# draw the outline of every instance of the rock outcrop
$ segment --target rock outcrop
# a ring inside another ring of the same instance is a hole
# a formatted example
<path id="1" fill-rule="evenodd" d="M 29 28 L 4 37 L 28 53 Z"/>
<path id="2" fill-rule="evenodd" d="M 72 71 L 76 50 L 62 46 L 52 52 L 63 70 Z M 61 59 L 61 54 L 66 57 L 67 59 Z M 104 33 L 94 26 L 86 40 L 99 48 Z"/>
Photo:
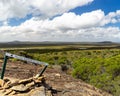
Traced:
<path id="1" fill-rule="evenodd" d="M 104 91 L 92 86 L 93 85 L 88 84 L 83 81 L 79 79 L 76 79 L 71 76 L 67 74 L 63 71 L 61 71 L 61 67 L 57 66 L 48 67 L 44 74 L 44 76 L 35 75 L 37 76 L 34 75 L 37 74 L 40 69 L 41 71 L 41 66 L 35 66 L 31 64 L 25 64 L 21 62 L 15 62 L 17 63 L 9 62 L 7 66 L 5 75 L 5 79 L 1 80 L 0 81 L 0 96 L 112 96 L 112 95 Z M 0 65 L 2 65 L 1 62 Z"/>
<path id="2" fill-rule="evenodd" d="M 27 79 L 19 80 L 15 79 L 11 79 L 13 80 L 7 78 L 3 80 L 1 78 L 0 81 L 0 96 L 52 96 L 51 91 L 47 90 L 49 91 L 45 92 L 45 85 L 44 87 L 45 83 L 45 77 L 43 76 L 39 76 L 41 77 L 35 77 Z"/>

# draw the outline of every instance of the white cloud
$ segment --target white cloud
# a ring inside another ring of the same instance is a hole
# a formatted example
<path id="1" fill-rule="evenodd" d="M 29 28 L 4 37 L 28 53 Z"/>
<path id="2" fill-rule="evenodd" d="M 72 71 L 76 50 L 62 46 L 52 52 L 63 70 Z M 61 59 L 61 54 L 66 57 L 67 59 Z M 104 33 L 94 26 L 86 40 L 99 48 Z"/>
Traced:
<path id="1" fill-rule="evenodd" d="M 115 11 L 117 12 L 111 12 L 107 15 L 103 18 L 105 19 L 101 22 L 101 25 L 103 25 L 111 23 L 115 23 L 120 22 L 120 10 Z"/>
<path id="2" fill-rule="evenodd" d="M 2 21 L 12 18 L 23 18 L 29 14 L 35 15 L 39 15 L 41 17 L 50 17 L 61 14 L 79 6 L 87 5 L 88 4 L 92 2 L 94 0 L 1 0 L 0 3 L 0 21 Z"/>
<path id="3" fill-rule="evenodd" d="M 25 7 L 27 6 L 26 2 L 25 4 L 23 0 L 1 0 L 0 3 L 0 21 L 2 21 L 6 20 L 10 18 L 21 18 L 25 17 L 27 12 L 29 8 Z"/>
<path id="4" fill-rule="evenodd" d="M 100 26 L 100 24 L 102 20 L 103 18 L 104 20 L 104 12 L 100 10 L 95 10 L 97 11 L 93 11 L 88 13 L 84 13 L 81 15 L 77 15 L 74 13 L 65 13 L 60 17 L 56 17 L 55 20 L 54 18 L 52 22 L 54 23 L 52 24 L 56 23 L 58 24 L 54 24 L 59 28 L 74 28 L 72 29 L 86 28 L 91 27 Z"/>
<path id="5" fill-rule="evenodd" d="M 110 13 L 107 15 L 106 16 L 102 10 L 97 10 L 88 13 L 84 13 L 80 15 L 76 15 L 75 13 L 68 12 L 70 13 L 65 13 L 61 16 L 55 17 L 55 18 L 51 20 L 47 19 L 43 20 L 36 19 L 34 16 L 32 19 L 28 20 L 21 24 L 22 25 L 12 27 L 10 26 L 4 26 L 0 27 L 0 29 L 1 37 L 0 35 L 1 40 L 7 40 L 8 37 L 10 41 L 14 40 L 19 40 L 42 41 L 56 41 L 94 41 L 111 40 L 115 41 L 119 40 L 120 42 L 120 28 L 116 27 L 104 27 L 104 25 L 111 23 L 115 23 L 110 21 L 114 20 L 112 19 L 118 20 L 115 22 L 118 22 L 119 13 L 118 15 L 118 13 L 119 11 L 112 13 Z M 110 18 L 105 18 L 108 17 Z M 106 21 L 108 22 L 105 22 Z"/>
<path id="6" fill-rule="evenodd" d="M 34 18 L 31 19 L 27 21 L 20 25 L 20 27 L 21 25 L 24 29 L 25 27 L 29 29 L 30 28 L 31 30 L 31 28 L 35 30 L 54 31 L 54 30 L 57 31 L 55 30 L 63 31 L 74 30 L 85 29 L 93 27 L 98 27 L 106 25 L 106 24 L 118 22 L 118 19 L 115 18 L 119 16 L 119 15 L 110 16 L 111 13 L 109 13 L 109 14 L 105 16 L 104 12 L 101 10 L 95 10 L 97 11 L 87 12 L 89 13 L 84 13 L 80 15 L 76 15 L 76 14 L 71 12 L 67 13 L 64 13 L 63 15 L 53 18 L 55 19 L 49 20 L 50 19 L 41 20 Z"/>
<path id="7" fill-rule="evenodd" d="M 110 12 L 109 14 L 105 15 L 105 13 L 101 10 L 97 10 L 81 14 L 82 15 L 76 15 L 76 14 L 72 12 L 67 12 L 70 10 L 78 6 L 82 6 L 90 3 L 94 0 L 46 0 L 1 0 L 0 3 L 0 21 L 4 21 L 2 26 L 0 28 L 0 40 L 3 41 L 7 40 L 7 41 L 11 40 L 11 41 L 15 40 L 19 40 L 42 41 L 46 40 L 47 41 L 57 40 L 58 41 L 94 41 L 111 40 L 115 41 L 119 40 L 120 42 L 120 28 L 116 27 L 105 27 L 107 24 L 120 22 L 120 9 L 115 12 Z M 8 23 L 5 21 L 11 18 L 15 18 L 13 17 L 19 18 L 23 18 L 28 14 L 39 15 L 45 17 L 51 17 L 59 14 L 63 15 L 59 16 L 54 17 L 51 21 L 49 18 L 45 19 L 41 19 L 34 17 L 22 23 L 21 25 L 17 26 L 8 26 Z"/>
<path id="8" fill-rule="evenodd" d="M 92 0 L 35 0 L 31 2 L 31 6 L 34 8 L 34 12 L 32 13 L 40 15 L 39 14 L 41 15 L 42 13 L 45 18 L 45 16 L 49 17 L 64 13 L 64 12 L 68 12 L 70 10 L 75 8 L 79 6 L 83 6 L 88 4 L 94 1 Z"/>
<path id="9" fill-rule="evenodd" d="M 120 41 L 120 29 L 117 27 L 106 27 L 108 28 L 100 27 L 95 27 L 87 28 L 72 30 L 66 30 L 66 32 L 63 31 L 65 30 L 53 30 L 53 31 L 42 29 L 30 28 L 30 26 L 28 27 L 24 27 L 23 29 L 23 26 L 11 27 L 7 27 L 5 26 L 0 28 L 0 32 L 1 36 L 0 34 L 1 41 L 6 41 L 4 40 L 9 41 L 17 40 L 26 41 L 24 40 L 31 41 L 101 41 L 105 40 L 106 42 L 106 40 L 115 41 Z M 37 27 L 39 27 L 38 25 Z"/>

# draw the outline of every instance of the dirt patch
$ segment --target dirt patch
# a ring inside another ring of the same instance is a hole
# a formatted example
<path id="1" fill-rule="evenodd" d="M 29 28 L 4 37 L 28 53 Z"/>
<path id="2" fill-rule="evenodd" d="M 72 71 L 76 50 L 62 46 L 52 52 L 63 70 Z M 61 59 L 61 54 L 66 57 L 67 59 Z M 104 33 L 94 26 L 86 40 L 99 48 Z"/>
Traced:
<path id="1" fill-rule="evenodd" d="M 48 67 L 44 74 L 44 75 L 46 79 L 45 90 L 47 87 L 47 91 L 45 92 L 49 92 L 49 90 L 52 94 L 52 96 L 113 96 L 109 94 L 90 85 L 85 83 L 81 80 L 74 79 L 72 76 L 66 74 L 65 72 L 61 71 L 60 67 L 58 66 L 54 66 L 52 67 Z M 38 73 L 40 72 L 43 67 L 39 66 L 41 65 L 36 65 L 28 63 L 24 63 L 20 61 L 13 62 L 9 61 L 8 61 L 5 74 L 5 77 L 21 79 L 25 79 L 30 78 L 34 76 Z M 38 94 L 43 94 L 39 92 L 41 90 L 36 89 L 35 89 L 31 91 L 35 94 L 37 94 L 33 92 L 35 92 L 37 90 Z M 2 63 L 0 63 L 0 71 L 2 67 Z M 24 94 L 23 96 L 25 96 Z M 46 94 L 45 96 L 47 96 Z"/>

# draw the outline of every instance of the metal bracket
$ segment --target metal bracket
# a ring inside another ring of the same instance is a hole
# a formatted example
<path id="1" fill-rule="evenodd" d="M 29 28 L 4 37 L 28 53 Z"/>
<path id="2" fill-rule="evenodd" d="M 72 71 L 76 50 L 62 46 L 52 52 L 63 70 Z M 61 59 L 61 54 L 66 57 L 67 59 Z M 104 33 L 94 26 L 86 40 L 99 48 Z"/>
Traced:
<path id="1" fill-rule="evenodd" d="M 18 59 L 29 62 L 41 65 L 44 65 L 45 66 L 41 71 L 39 74 L 40 77 L 44 72 L 46 69 L 48 65 L 48 63 L 42 62 L 35 60 L 31 59 L 21 56 L 20 56 L 6 52 L 4 56 L 4 61 L 2 69 L 1 78 L 2 80 L 4 78 L 5 68 L 6 70 L 7 59 L 10 57 Z"/>

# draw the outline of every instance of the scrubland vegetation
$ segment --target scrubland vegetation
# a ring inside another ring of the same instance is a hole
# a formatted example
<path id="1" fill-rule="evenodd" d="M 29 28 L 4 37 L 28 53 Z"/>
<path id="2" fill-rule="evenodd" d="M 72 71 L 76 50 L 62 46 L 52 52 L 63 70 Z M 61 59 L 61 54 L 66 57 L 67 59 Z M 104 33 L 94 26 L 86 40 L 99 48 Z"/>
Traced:
<path id="1" fill-rule="evenodd" d="M 50 66 L 55 65 L 60 65 L 62 70 L 69 74 L 78 79 L 80 79 L 99 88 L 115 95 L 115 96 L 119 96 L 120 92 L 120 50 L 118 49 L 101 49 L 86 50 L 82 50 L 70 48 L 45 48 L 43 49 L 27 49 L 13 50 L 9 50 L 9 52 L 24 56 L 30 58 L 46 62 L 50 64 Z M 13 61 L 17 59 L 12 59 Z"/>

